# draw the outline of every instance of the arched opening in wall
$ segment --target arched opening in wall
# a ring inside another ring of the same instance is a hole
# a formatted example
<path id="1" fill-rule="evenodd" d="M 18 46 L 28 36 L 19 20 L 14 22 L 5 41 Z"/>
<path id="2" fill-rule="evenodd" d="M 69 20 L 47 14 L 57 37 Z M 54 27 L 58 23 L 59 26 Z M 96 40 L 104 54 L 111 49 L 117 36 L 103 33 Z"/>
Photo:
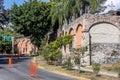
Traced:
<path id="1" fill-rule="evenodd" d="M 67 32 L 65 32 L 65 35 L 67 35 Z"/>
<path id="2" fill-rule="evenodd" d="M 20 52 L 21 42 L 20 40 L 17 44 L 17 47 L 14 48 L 15 52 L 14 50 L 15 54 L 19 54 Z"/>
<path id="3" fill-rule="evenodd" d="M 64 31 L 63 30 L 61 34 L 62 34 L 63 37 L 64 35 Z"/>
<path id="4" fill-rule="evenodd" d="M 32 44 L 30 40 L 29 39 L 26 43 L 27 47 L 25 48 L 27 49 L 26 52 L 28 54 L 32 54 Z"/>
<path id="5" fill-rule="evenodd" d="M 79 48 L 81 47 L 82 37 L 82 30 L 83 28 L 81 24 L 79 24 L 76 30 L 76 47 Z"/>
<path id="6" fill-rule="evenodd" d="M 60 38 L 61 36 L 61 32 L 59 36 Z"/>
<path id="7" fill-rule="evenodd" d="M 120 33 L 119 29 L 115 26 L 111 24 L 107 23 L 98 23 L 100 24 L 96 24 L 91 27 L 89 32 L 90 34 L 90 40 L 89 38 L 90 44 L 90 59 L 91 63 L 102 63 L 100 64 L 105 63 L 113 63 L 117 61 L 118 59 L 119 58 L 115 58 L 119 56 L 120 58 L 120 54 L 117 53 L 120 53 Z"/>
<path id="8" fill-rule="evenodd" d="M 29 39 L 26 43 L 26 54 L 30 53 L 29 52 L 29 45 L 30 47 L 29 42 L 30 42 Z"/>
<path id="9" fill-rule="evenodd" d="M 69 32 L 70 35 L 74 36 L 74 31 L 72 27 Z M 69 45 L 69 49 L 71 49 L 73 46 L 73 40 Z"/>
<path id="10" fill-rule="evenodd" d="M 26 54 L 26 44 L 27 40 L 23 40 L 21 45 L 22 51 L 21 55 L 22 54 Z"/>

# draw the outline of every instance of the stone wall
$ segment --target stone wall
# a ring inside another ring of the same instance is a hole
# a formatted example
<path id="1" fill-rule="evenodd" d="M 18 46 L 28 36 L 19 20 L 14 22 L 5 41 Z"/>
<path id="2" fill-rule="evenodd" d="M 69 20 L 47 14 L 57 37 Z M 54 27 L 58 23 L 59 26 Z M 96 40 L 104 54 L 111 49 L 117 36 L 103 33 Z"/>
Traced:
<path id="1" fill-rule="evenodd" d="M 100 63 L 113 63 L 119 60 L 120 60 L 120 44 L 108 43 L 93 43 L 92 45 L 91 43 L 91 48 L 92 62 L 95 63 L 93 62 L 97 63 L 95 62 Z"/>
<path id="2" fill-rule="evenodd" d="M 87 46 L 88 48 L 88 52 L 87 50 L 86 55 L 89 55 L 82 58 L 82 63 L 83 61 L 84 65 L 89 65 L 90 62 L 90 55 L 91 53 L 95 55 L 93 56 L 91 56 L 92 57 L 92 61 L 94 62 L 107 63 L 111 62 L 112 63 L 118 60 L 120 56 L 119 54 L 120 54 L 120 46 L 119 48 L 120 42 L 120 16 L 106 15 L 98 15 L 88 14 L 84 14 L 84 15 L 78 18 L 69 24 L 65 24 L 58 30 L 58 32 L 59 30 L 58 35 L 62 33 L 63 32 L 69 34 L 70 30 L 73 29 L 74 31 L 74 43 L 76 43 L 77 37 L 76 38 L 77 31 L 76 31 L 79 24 L 83 27 L 82 36 L 82 41 L 81 45 L 83 46 Z M 66 51 L 63 51 L 63 54 L 68 54 L 69 51 L 67 51 L 69 47 L 66 47 Z M 119 53 L 113 56 L 109 56 L 113 53 Z M 75 49 L 76 47 L 77 49 L 77 44 L 73 44 Z M 96 30 L 96 32 L 93 31 Z M 106 27 L 105 29 L 103 28 Z M 102 29 L 101 27 L 102 25 Z M 97 32 L 99 33 L 96 33 Z"/>

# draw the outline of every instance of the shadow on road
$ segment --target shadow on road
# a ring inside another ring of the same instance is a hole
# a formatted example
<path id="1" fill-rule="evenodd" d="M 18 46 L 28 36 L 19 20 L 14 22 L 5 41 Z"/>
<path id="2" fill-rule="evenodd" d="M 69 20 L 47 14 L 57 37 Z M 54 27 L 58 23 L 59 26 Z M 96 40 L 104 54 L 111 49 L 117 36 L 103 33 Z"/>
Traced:
<path id="1" fill-rule="evenodd" d="M 19 58 L 18 59 L 17 55 L 0 55 L 0 64 L 8 64 L 8 60 L 11 56 L 12 58 L 13 64 L 15 64 L 23 61 L 29 59 L 30 59 L 32 58 L 25 55 L 23 55 Z"/>

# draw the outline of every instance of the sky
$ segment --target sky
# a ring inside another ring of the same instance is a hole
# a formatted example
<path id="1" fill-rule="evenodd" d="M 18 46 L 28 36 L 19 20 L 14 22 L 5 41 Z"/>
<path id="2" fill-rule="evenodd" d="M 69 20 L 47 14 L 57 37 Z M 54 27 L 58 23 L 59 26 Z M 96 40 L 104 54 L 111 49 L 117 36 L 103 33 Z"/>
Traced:
<path id="1" fill-rule="evenodd" d="M 29 1 L 27 0 L 4 0 L 4 3 L 5 9 L 10 9 L 11 7 L 14 3 L 14 2 L 19 5 L 21 5 L 21 4 L 25 2 L 23 1 Z M 50 1 L 48 0 L 40 0 L 43 1 Z"/>
<path id="2" fill-rule="evenodd" d="M 120 9 L 120 0 L 107 0 L 104 5 L 105 6 L 107 6 L 106 10 L 104 11 L 105 13 L 111 10 L 116 10 Z"/>

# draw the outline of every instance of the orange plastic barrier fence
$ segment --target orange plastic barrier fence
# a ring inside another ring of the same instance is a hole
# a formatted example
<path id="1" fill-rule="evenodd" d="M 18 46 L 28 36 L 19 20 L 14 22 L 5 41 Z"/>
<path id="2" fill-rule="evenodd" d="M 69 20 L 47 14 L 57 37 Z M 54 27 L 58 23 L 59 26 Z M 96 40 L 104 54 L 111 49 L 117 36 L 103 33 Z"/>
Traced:
<path id="1" fill-rule="evenodd" d="M 38 64 L 34 62 L 30 62 L 30 76 L 32 76 L 37 77 L 38 75 Z"/>
<path id="2" fill-rule="evenodd" d="M 11 68 L 12 66 L 12 58 L 9 58 L 8 61 L 8 67 Z"/>

